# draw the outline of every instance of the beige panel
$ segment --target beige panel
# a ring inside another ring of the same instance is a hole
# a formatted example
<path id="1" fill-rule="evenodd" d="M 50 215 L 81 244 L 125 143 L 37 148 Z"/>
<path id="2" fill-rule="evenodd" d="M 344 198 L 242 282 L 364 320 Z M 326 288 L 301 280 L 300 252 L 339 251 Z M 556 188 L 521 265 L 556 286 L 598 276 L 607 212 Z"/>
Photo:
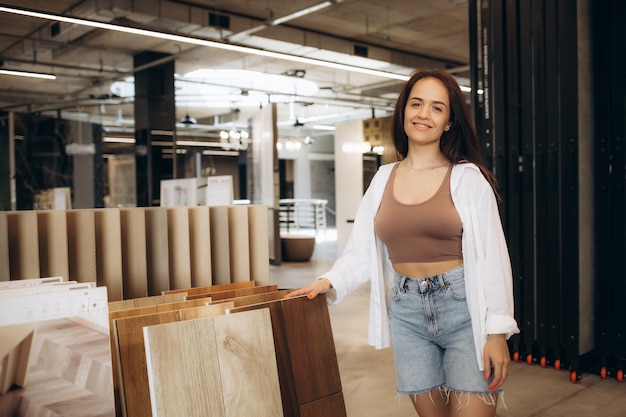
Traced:
<path id="1" fill-rule="evenodd" d="M 269 313 L 267 308 L 233 315 L 220 316 L 145 327 L 144 332 L 148 361 L 148 376 L 152 397 L 153 415 L 161 417 L 176 416 L 209 416 L 240 417 L 283 416 L 274 345 Z M 186 355 L 180 355 L 181 349 Z"/>
<path id="2" fill-rule="evenodd" d="M 282 417 L 283 413 L 275 350 L 269 309 L 259 309 L 245 313 L 257 313 L 244 316 L 238 316 L 244 313 L 214 317 L 225 408 L 227 417 L 254 416 L 271 416 Z"/>
<path id="3" fill-rule="evenodd" d="M 95 219 L 96 241 L 96 260 L 97 282 L 99 286 L 106 286 L 108 291 L 108 297 L 109 301 L 119 301 L 123 299 L 123 279 L 122 256 L 122 244 L 121 217 L 119 209 L 111 208 L 106 209 L 98 209 L 94 211 Z"/>
<path id="4" fill-rule="evenodd" d="M 10 280 L 9 248 L 7 216 L 7 212 L 3 211 L 0 211 L 0 281 L 6 281 Z"/>
<path id="5" fill-rule="evenodd" d="M 228 206 L 211 206 L 210 211 L 211 254 L 212 266 L 212 276 L 213 284 L 217 285 L 230 283 L 231 272 L 230 268 L 230 245 L 229 241 Z"/>
<path id="6" fill-rule="evenodd" d="M 142 208 L 124 208 L 120 210 L 122 231 L 122 253 L 123 283 L 123 299 L 143 297 L 147 297 L 147 262 L 145 210 Z"/>
<path id="7" fill-rule="evenodd" d="M 170 271 L 170 288 L 174 289 L 187 288 L 191 287 L 190 241 L 189 234 L 189 216 L 187 207 L 171 207 L 167 208 L 169 247 Z"/>
<path id="8" fill-rule="evenodd" d="M 40 264 L 40 273 L 42 277 L 60 276 L 69 281 L 69 270 L 68 235 L 67 216 L 65 210 L 43 210 L 36 211 L 38 219 L 39 242 Z"/>
<path id="9" fill-rule="evenodd" d="M 250 263 L 249 246 L 248 215 L 248 208 L 244 205 L 233 205 L 228 207 L 228 219 L 229 235 L 230 253 L 231 275 L 231 282 L 241 282 L 250 280 Z"/>
<path id="10" fill-rule="evenodd" d="M 41 277 L 40 272 L 40 265 L 39 254 L 37 216 L 35 211 L 18 211 L 7 213 L 10 275 L 11 279 L 31 279 Z"/>
<path id="11" fill-rule="evenodd" d="M 225 417 L 222 387 L 219 380 L 220 371 L 215 332 L 212 318 L 199 319 L 168 324 L 144 327 L 145 346 L 147 361 L 147 370 L 152 411 L 153 417 Z M 185 354 L 181 355 L 182 350 Z"/>
<path id="12" fill-rule="evenodd" d="M 95 282 L 97 277 L 96 266 L 96 250 L 95 221 L 94 210 L 90 209 L 75 209 L 66 211 L 67 215 L 68 248 L 69 252 L 69 279 L 81 282 Z"/>
<path id="13" fill-rule="evenodd" d="M 269 263 L 268 214 L 267 206 L 256 204 L 248 206 L 249 249 L 250 263 L 250 280 L 252 280 L 258 285 L 268 285 L 270 280 Z"/>
<path id="14" fill-rule="evenodd" d="M 191 284 L 192 287 L 202 287 L 212 285 L 211 254 L 210 215 L 208 206 L 198 206 L 196 207 L 189 207 L 190 252 L 191 268 L 192 279 Z"/>
<path id="15" fill-rule="evenodd" d="M 146 234 L 148 289 L 148 295 L 152 296 L 160 294 L 165 291 L 170 289 L 170 272 L 169 251 L 168 222 L 167 209 L 164 207 L 151 207 L 145 209 L 146 219 Z"/>

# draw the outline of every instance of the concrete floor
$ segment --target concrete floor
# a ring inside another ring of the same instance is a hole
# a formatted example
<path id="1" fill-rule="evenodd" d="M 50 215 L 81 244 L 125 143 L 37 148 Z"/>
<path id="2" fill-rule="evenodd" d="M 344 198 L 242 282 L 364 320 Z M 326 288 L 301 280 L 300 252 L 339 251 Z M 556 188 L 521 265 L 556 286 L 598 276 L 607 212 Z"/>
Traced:
<path id="1" fill-rule="evenodd" d="M 367 324 L 369 287 L 365 285 L 349 296 L 339 305 L 330 307 L 331 319 L 347 412 L 348 417 L 408 417 L 417 415 L 407 397 L 395 393 L 395 374 L 391 349 L 377 350 L 367 345 Z M 510 368 L 510 375 L 505 385 L 505 407 L 499 403 L 497 416 L 502 417 L 626 417 L 626 385 L 614 379 L 603 379 L 593 374 L 583 374 L 580 382 L 576 384 L 570 382 L 568 372 L 538 366 L 512 362 Z M 333 230 L 328 230 L 325 237 L 320 232 L 312 259 L 308 262 L 285 262 L 279 266 L 270 266 L 271 281 L 281 288 L 294 288 L 302 286 L 329 269 L 337 255 L 336 243 Z"/>

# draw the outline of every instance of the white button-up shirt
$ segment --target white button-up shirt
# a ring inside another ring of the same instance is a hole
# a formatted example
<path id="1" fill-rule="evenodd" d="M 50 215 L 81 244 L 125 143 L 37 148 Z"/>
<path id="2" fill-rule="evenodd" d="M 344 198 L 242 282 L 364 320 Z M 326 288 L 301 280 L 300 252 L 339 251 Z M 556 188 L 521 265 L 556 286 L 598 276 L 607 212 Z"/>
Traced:
<path id="1" fill-rule="evenodd" d="M 514 315 L 511 267 L 508 250 L 494 193 L 491 187 L 477 166 L 471 163 L 460 163 L 453 166 L 450 188 L 453 201 L 461 219 L 463 227 L 462 242 L 467 300 L 471 318 L 478 365 L 483 370 L 482 352 L 489 334 L 506 334 L 507 338 L 519 332 Z M 393 283 L 394 272 L 384 244 L 374 233 L 374 220 L 381 202 L 383 193 L 394 163 L 384 165 L 378 170 L 359 205 L 349 240 L 343 253 L 330 270 L 321 276 L 330 280 L 333 287 L 326 295 L 330 305 L 341 302 L 345 296 L 367 281 L 371 282 L 370 299 L 368 343 L 378 349 L 390 346 L 390 334 L 388 312 L 390 287 Z"/>

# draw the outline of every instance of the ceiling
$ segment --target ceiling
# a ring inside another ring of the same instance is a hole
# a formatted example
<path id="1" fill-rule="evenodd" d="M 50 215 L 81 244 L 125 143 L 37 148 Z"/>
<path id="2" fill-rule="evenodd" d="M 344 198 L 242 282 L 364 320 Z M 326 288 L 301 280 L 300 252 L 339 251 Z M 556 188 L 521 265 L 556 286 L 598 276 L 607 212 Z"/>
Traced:
<path id="1" fill-rule="evenodd" d="M 180 120 L 187 114 L 198 122 L 192 125 L 177 124 L 177 132 L 186 129 L 196 135 L 214 135 L 229 124 L 245 124 L 249 117 L 269 101 L 277 102 L 279 130 L 283 135 L 314 134 L 313 125 L 329 126 L 341 121 L 389 115 L 402 82 L 397 76 L 406 76 L 419 66 L 447 68 L 463 83 L 467 76 L 469 57 L 467 0 L 340 0 L 336 1 L 308 0 L 15 0 L 0 2 L 0 55 L 3 61 L 2 68 L 55 74 L 56 80 L 44 80 L 0 74 L 0 110 L 41 114 L 102 124 L 110 134 L 133 132 L 133 56 L 146 50 L 170 55 L 165 61 L 174 60 L 176 75 L 176 120 Z M 221 70 L 254 70 L 269 76 L 286 76 L 253 82 L 247 73 L 243 81 L 215 74 L 184 84 L 185 75 L 198 69 Z M 383 75 L 359 73 L 352 68 L 333 68 L 314 62 L 294 62 L 293 56 L 381 71 Z M 188 37 L 171 40 L 117 31 L 118 26 Z M 116 27 L 99 28 L 73 23 L 54 21 L 54 16 L 67 16 L 110 24 Z M 318 91 L 311 95 L 303 95 L 294 82 L 315 82 Z M 10 12 L 7 8 L 45 12 L 53 16 L 32 17 Z M 286 53 L 290 59 L 260 56 L 257 50 Z M 225 50 L 224 45 L 245 46 L 253 50 Z M 198 39 L 216 42 L 218 46 L 197 44 Z M 112 90 L 113 82 L 132 81 Z"/>

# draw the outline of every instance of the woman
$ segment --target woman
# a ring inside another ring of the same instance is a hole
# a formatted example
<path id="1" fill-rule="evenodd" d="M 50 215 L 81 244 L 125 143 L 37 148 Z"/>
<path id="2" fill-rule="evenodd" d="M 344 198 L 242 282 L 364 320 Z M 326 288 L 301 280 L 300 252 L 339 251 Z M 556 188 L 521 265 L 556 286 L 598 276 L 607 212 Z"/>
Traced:
<path id="1" fill-rule="evenodd" d="M 481 161 L 477 137 L 464 96 L 453 77 L 441 70 L 421 70 L 413 74 L 398 97 L 393 118 L 393 139 L 400 161 L 382 166 L 373 179 L 360 204 L 346 249 L 330 270 L 308 286 L 293 292 L 289 296 L 326 294 L 329 304 L 338 303 L 349 293 L 369 280 L 371 284 L 368 343 L 378 348 L 393 346 L 397 378 L 397 392 L 409 395 L 420 417 L 453 416 L 495 416 L 498 395 L 507 376 L 510 358 L 506 339 L 519 331 L 513 315 L 512 277 L 508 252 L 498 210 L 494 178 Z"/>

